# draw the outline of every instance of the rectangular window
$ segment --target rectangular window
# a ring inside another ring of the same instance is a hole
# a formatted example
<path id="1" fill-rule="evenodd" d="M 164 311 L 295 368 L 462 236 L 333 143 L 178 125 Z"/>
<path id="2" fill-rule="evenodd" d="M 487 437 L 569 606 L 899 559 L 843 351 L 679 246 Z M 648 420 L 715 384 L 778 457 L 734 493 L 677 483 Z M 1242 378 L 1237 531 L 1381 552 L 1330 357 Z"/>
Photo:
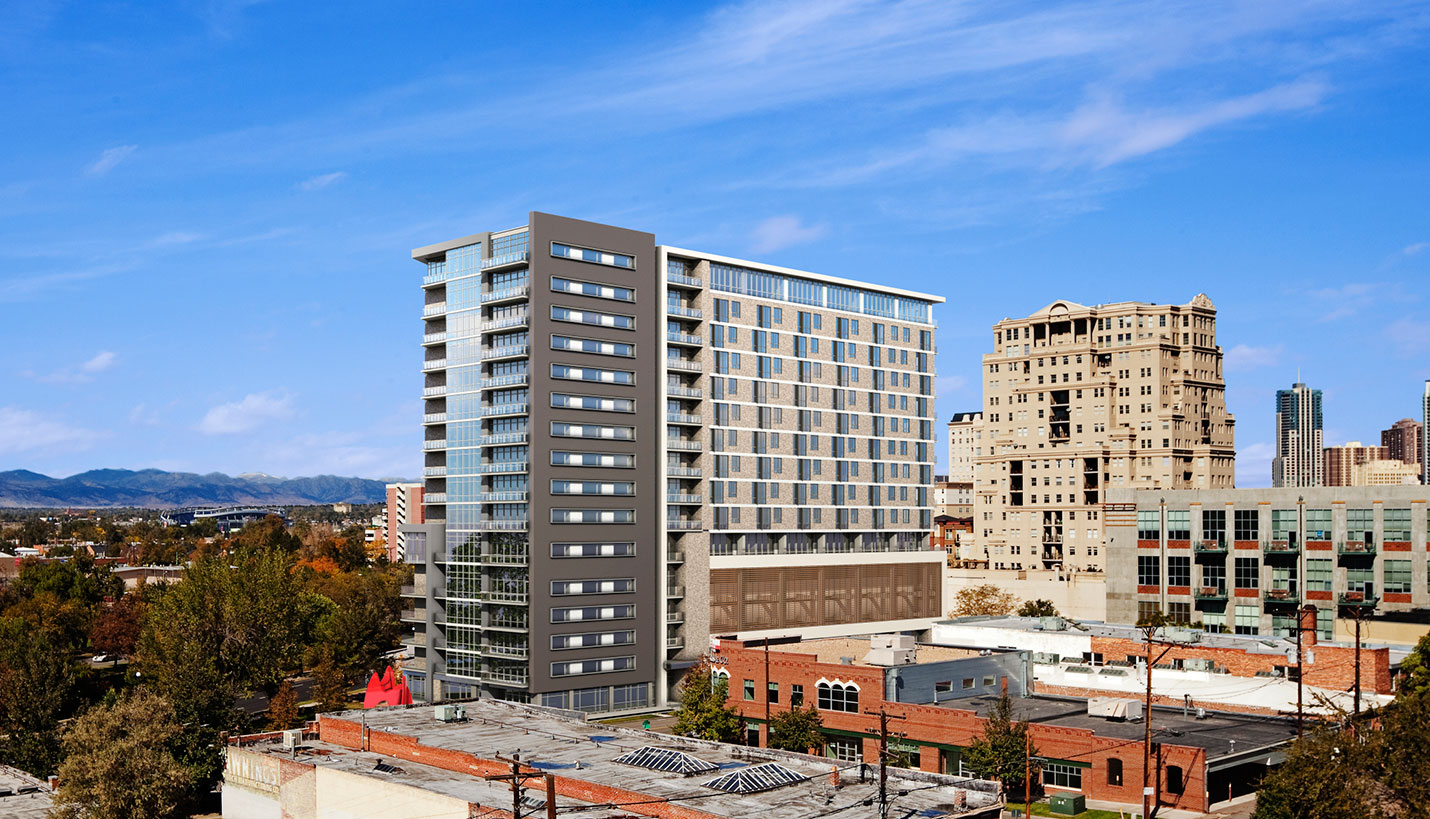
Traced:
<path id="1" fill-rule="evenodd" d="M 635 580 L 630 578 L 620 578 L 604 580 L 558 580 L 550 581 L 552 596 L 565 596 L 622 593 L 631 593 L 635 591 Z"/>
<path id="2" fill-rule="evenodd" d="M 1187 556 L 1168 556 L 1167 561 L 1168 586 L 1187 587 L 1191 585 L 1191 558 Z"/>
<path id="3" fill-rule="evenodd" d="M 628 302 L 635 302 L 635 293 L 632 289 L 576 280 L 553 276 L 551 280 L 551 291 L 569 293 L 591 297 Z"/>
<path id="4" fill-rule="evenodd" d="M 611 412 L 631 413 L 635 411 L 635 403 L 634 399 L 587 395 L 560 393 L 551 393 L 551 407 L 556 408 Z"/>
<path id="5" fill-rule="evenodd" d="M 1239 558 L 1234 559 L 1234 580 L 1235 588 L 1242 589 L 1259 589 L 1259 578 L 1260 560 L 1256 558 Z"/>
<path id="6" fill-rule="evenodd" d="M 1411 537 L 1411 517 L 1409 508 L 1385 508 L 1383 512 L 1383 532 L 1385 541 L 1409 541 Z"/>
<path id="7" fill-rule="evenodd" d="M 1234 510 L 1234 539 L 1240 541 L 1257 541 L 1259 537 L 1259 510 L 1254 509 L 1248 510 L 1239 510 Z"/>
<path id="8" fill-rule="evenodd" d="M 563 650 L 612 646 L 631 645 L 635 643 L 635 630 L 630 630 L 574 634 L 551 635 L 551 650 Z"/>
<path id="9" fill-rule="evenodd" d="M 1334 640 L 1334 627 L 1335 613 L 1333 609 L 1327 608 L 1318 608 L 1316 614 L 1316 630 L 1318 639 L 1327 640 Z"/>
<path id="10" fill-rule="evenodd" d="M 557 466 L 574 466 L 628 468 L 634 468 L 635 456 L 628 454 L 553 450 L 551 454 L 551 464 Z"/>
<path id="11" fill-rule="evenodd" d="M 1384 592 L 1389 593 L 1396 593 L 1407 594 L 1411 593 L 1412 580 L 1411 575 L 1411 560 L 1396 560 L 1386 559 L 1384 563 Z"/>
<path id="12" fill-rule="evenodd" d="M 755 682 L 751 679 L 745 679 L 743 682 L 743 696 L 746 701 L 753 701 L 755 698 Z"/>
<path id="13" fill-rule="evenodd" d="M 1333 586 L 1333 559 L 1308 558 L 1306 562 L 1307 570 L 1307 589 L 1314 591 L 1331 591 Z"/>
<path id="14" fill-rule="evenodd" d="M 1226 528 L 1226 510 L 1202 510 L 1202 539 L 1220 544 L 1225 542 Z"/>
<path id="15" fill-rule="evenodd" d="M 779 693 L 779 683 L 770 681 L 772 682 L 767 682 L 767 702 L 773 704 L 777 704 L 780 702 Z"/>
<path id="16" fill-rule="evenodd" d="M 1272 540 L 1278 542 L 1289 542 L 1294 540 L 1293 536 L 1297 527 L 1297 509 L 1272 509 Z"/>
<path id="17" fill-rule="evenodd" d="M 556 437 L 563 437 L 614 440 L 635 440 L 635 428 L 631 426 L 624 426 L 580 424 L 565 422 L 551 422 L 551 434 Z"/>
<path id="18" fill-rule="evenodd" d="M 551 543 L 551 557 L 556 558 L 628 557 L 635 555 L 635 544 L 631 542 L 620 542 L 616 543 Z"/>
<path id="19" fill-rule="evenodd" d="M 635 522 L 635 511 L 628 509 L 617 509 L 613 510 L 591 509 L 552 508 L 550 517 L 552 524 L 627 524 Z"/>
<path id="20" fill-rule="evenodd" d="M 1160 510 L 1138 510 L 1137 515 L 1138 540 L 1160 540 L 1161 533 Z"/>
<path id="21" fill-rule="evenodd" d="M 552 623 L 579 622 L 597 620 L 616 620 L 633 619 L 635 615 L 635 605 L 615 605 L 617 606 L 569 607 L 552 608 L 551 613 Z"/>
<path id="22" fill-rule="evenodd" d="M 797 708 L 804 706 L 804 693 L 802 684 L 791 684 L 790 705 Z"/>
<path id="23" fill-rule="evenodd" d="M 635 323 L 634 317 L 620 314 L 613 314 L 588 310 L 582 310 L 552 305 L 551 310 L 552 320 L 623 329 L 634 329 Z"/>
<path id="24" fill-rule="evenodd" d="M 1067 789 L 1081 790 L 1083 768 L 1078 766 L 1049 760 L 1043 763 L 1042 772 L 1043 785 Z"/>
<path id="25" fill-rule="evenodd" d="M 552 363 L 551 368 L 551 374 L 554 379 L 625 385 L 633 385 L 635 380 L 633 371 L 615 370 L 586 367 L 579 367 Z"/>
<path id="26" fill-rule="evenodd" d="M 551 253 L 553 257 L 563 258 L 628 269 L 635 269 L 635 256 L 610 252 L 570 245 L 556 242 L 551 243 Z"/>
<path id="27" fill-rule="evenodd" d="M 609 496 L 626 495 L 634 495 L 635 482 L 619 482 L 551 480 L 551 490 L 553 495 L 605 495 Z"/>
<path id="28" fill-rule="evenodd" d="M 1305 513 L 1306 524 L 1305 540 L 1330 541 L 1332 536 L 1332 514 L 1330 509 L 1307 509 Z"/>
<path id="29" fill-rule="evenodd" d="M 1259 620 L 1260 612 L 1258 607 L 1252 606 L 1236 605 L 1235 614 L 1234 633 L 1239 634 L 1257 634 L 1259 630 Z"/>
<path id="30" fill-rule="evenodd" d="M 1160 586 L 1160 558 L 1155 555 L 1139 555 L 1137 559 L 1138 586 Z"/>
<path id="31" fill-rule="evenodd" d="M 551 335 L 551 349 L 593 354 L 623 357 L 635 357 L 634 344 L 560 335 Z"/>
<path id="32" fill-rule="evenodd" d="M 836 738 L 829 738 L 825 746 L 826 756 L 837 761 L 856 763 L 862 762 L 862 742 L 856 739 Z"/>
<path id="33" fill-rule="evenodd" d="M 551 676 L 555 677 L 585 675 L 633 670 L 636 666 L 634 655 L 622 657 L 551 663 Z"/>
<path id="34" fill-rule="evenodd" d="M 1191 537 L 1190 510 L 1168 510 L 1167 515 L 1167 540 L 1174 540 L 1189 541 Z"/>
<path id="35" fill-rule="evenodd" d="M 1372 509 L 1346 509 L 1347 542 L 1358 542 L 1373 543 L 1374 514 Z"/>

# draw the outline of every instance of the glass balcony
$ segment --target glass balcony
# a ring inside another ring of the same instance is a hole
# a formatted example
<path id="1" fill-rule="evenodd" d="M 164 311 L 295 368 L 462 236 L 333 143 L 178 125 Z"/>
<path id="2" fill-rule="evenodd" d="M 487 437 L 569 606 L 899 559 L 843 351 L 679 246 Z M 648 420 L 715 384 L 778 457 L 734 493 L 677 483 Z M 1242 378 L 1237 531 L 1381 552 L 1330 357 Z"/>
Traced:
<path id="1" fill-rule="evenodd" d="M 528 284 L 522 284 L 485 292 L 480 295 L 480 303 L 484 305 L 510 301 L 527 299 L 530 289 Z"/>
<path id="2" fill-rule="evenodd" d="M 447 470 L 445 466 L 432 466 L 428 467 L 425 467 L 423 473 L 425 477 L 445 477 L 447 473 Z"/>
<path id="3" fill-rule="evenodd" d="M 435 302 L 424 305 L 423 312 L 423 317 L 429 317 L 442 314 L 446 312 L 446 301 L 442 302 Z"/>
<path id="4" fill-rule="evenodd" d="M 447 441 L 444 439 L 432 439 L 423 441 L 423 449 L 427 451 L 446 449 L 447 447 Z"/>
<path id="5" fill-rule="evenodd" d="M 667 493 L 667 503 L 674 504 L 699 505 L 703 503 L 702 496 L 698 494 L 676 493 Z"/>
<path id="6" fill-rule="evenodd" d="M 527 312 L 523 310 L 519 314 L 490 320 L 482 323 L 481 328 L 481 332 L 488 332 L 519 327 L 524 327 L 528 325 L 529 321 L 529 316 Z"/>
<path id="7" fill-rule="evenodd" d="M 528 492 L 524 491 L 493 491 L 477 493 L 473 497 L 474 502 L 483 503 L 497 503 L 524 502 L 528 500 Z"/>
<path id="8" fill-rule="evenodd" d="M 672 518 L 667 518 L 666 527 L 668 531 L 700 531 L 702 527 L 700 520 L 695 520 Z"/>
<path id="9" fill-rule="evenodd" d="M 668 437 L 666 444 L 667 450 L 696 451 L 702 451 L 703 445 L 700 441 Z"/>
<path id="10" fill-rule="evenodd" d="M 524 472 L 528 471 L 528 462 L 524 461 L 512 461 L 510 462 L 498 462 L 479 465 L 474 470 L 475 474 L 491 474 L 514 473 Z"/>
<path id="11" fill-rule="evenodd" d="M 667 587 L 666 597 L 678 598 L 685 596 L 685 586 L 678 584 L 672 584 Z"/>
<path id="12" fill-rule="evenodd" d="M 667 395 L 678 397 L 695 398 L 703 398 L 703 392 L 700 388 L 675 385 L 667 385 L 666 389 Z"/>
<path id="13" fill-rule="evenodd" d="M 479 355 L 479 360 L 483 361 L 507 358 L 524 357 L 528 355 L 529 349 L 528 344 L 510 344 L 483 349 Z"/>
<path id="14" fill-rule="evenodd" d="M 434 359 L 428 359 L 423 362 L 423 371 L 428 372 L 438 370 L 445 369 L 447 363 L 445 358 L 436 358 Z"/>
<path id="15" fill-rule="evenodd" d="M 529 523 L 525 520 L 483 520 L 473 524 L 473 529 L 477 531 L 527 531 Z"/>
<path id="16" fill-rule="evenodd" d="M 526 386 L 529 382 L 529 376 L 525 373 L 515 373 L 485 378 L 479 380 L 479 389 L 483 390 L 516 386 Z"/>
<path id="17" fill-rule="evenodd" d="M 671 413 L 667 412 L 667 422 L 675 424 L 694 425 L 699 426 L 703 425 L 703 421 L 700 416 L 683 413 Z"/>
<path id="18" fill-rule="evenodd" d="M 703 368 L 700 362 L 682 358 L 672 357 L 668 357 L 666 361 L 667 368 L 693 372 L 702 372 Z"/>
<path id="19" fill-rule="evenodd" d="M 519 251 L 483 259 L 480 264 L 480 269 L 484 271 L 523 264 L 529 261 L 529 251 Z"/>
<path id="20" fill-rule="evenodd" d="M 668 331 L 667 336 L 668 342 L 678 344 L 699 347 L 704 345 L 701 336 L 684 333 Z"/>
<path id="21" fill-rule="evenodd" d="M 445 396 L 447 392 L 447 385 L 437 385 L 433 386 L 425 387 L 423 391 L 424 397 L 438 397 Z"/>
<path id="22" fill-rule="evenodd" d="M 697 319 L 703 318 L 701 309 L 687 307 L 679 305 L 667 304 L 667 314 L 672 315 Z"/>
<path id="23" fill-rule="evenodd" d="M 667 475 L 670 477 L 675 477 L 698 478 L 702 477 L 702 469 L 698 467 L 691 467 L 672 465 L 667 465 Z"/>
<path id="24" fill-rule="evenodd" d="M 446 500 L 446 492 L 429 492 L 423 494 L 423 502 L 426 504 L 445 504 Z"/>
<path id="25" fill-rule="evenodd" d="M 428 333 L 423 335 L 423 345 L 426 346 L 445 342 L 447 333 L 443 331 Z"/>
<path id="26" fill-rule="evenodd" d="M 478 445 L 482 447 L 487 447 L 514 444 L 526 443 L 528 439 L 528 432 L 506 432 L 482 436 L 478 441 Z"/>
<path id="27" fill-rule="evenodd" d="M 440 412 L 438 413 L 426 413 L 423 418 L 423 423 L 428 425 L 439 424 L 444 424 L 446 421 L 446 412 Z"/>
<path id="28" fill-rule="evenodd" d="M 702 280 L 698 278 L 685 275 L 667 272 L 667 282 L 694 288 L 703 288 Z"/>
<path id="29" fill-rule="evenodd" d="M 482 407 L 474 414 L 478 417 L 490 417 L 512 415 L 525 415 L 528 411 L 528 404 L 524 402 L 512 402 Z"/>

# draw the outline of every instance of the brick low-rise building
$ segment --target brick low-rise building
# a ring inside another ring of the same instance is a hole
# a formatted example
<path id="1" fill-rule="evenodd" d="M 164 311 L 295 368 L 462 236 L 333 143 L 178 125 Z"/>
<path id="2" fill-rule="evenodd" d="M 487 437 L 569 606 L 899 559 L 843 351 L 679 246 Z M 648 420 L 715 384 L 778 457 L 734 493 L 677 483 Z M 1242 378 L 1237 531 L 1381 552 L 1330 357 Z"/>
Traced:
<path id="1" fill-rule="evenodd" d="M 769 644 L 721 640 L 714 656 L 718 673 L 729 677 L 729 704 L 737 708 L 750 726 L 750 742 L 764 744 L 768 720 L 791 707 L 815 705 L 823 721 L 824 753 L 837 760 L 878 760 L 880 711 L 890 714 L 897 736 L 889 749 L 909 767 L 950 774 L 967 773 L 963 756 L 972 742 L 983 735 L 987 717 L 1005 690 L 1014 700 L 1015 718 L 1030 721 L 1046 790 L 1053 793 L 1080 792 L 1089 798 L 1131 805 L 1140 803 L 1143 785 L 1143 723 L 1092 715 L 1086 698 L 1042 696 L 1033 690 L 1031 651 L 969 649 L 913 644 L 911 638 L 876 638 L 874 642 L 841 638 Z M 1251 792 L 1270 765 L 1278 763 L 1295 731 L 1294 723 L 1283 719 L 1154 707 L 1153 783 L 1161 806 L 1202 812 L 1229 798 Z"/>

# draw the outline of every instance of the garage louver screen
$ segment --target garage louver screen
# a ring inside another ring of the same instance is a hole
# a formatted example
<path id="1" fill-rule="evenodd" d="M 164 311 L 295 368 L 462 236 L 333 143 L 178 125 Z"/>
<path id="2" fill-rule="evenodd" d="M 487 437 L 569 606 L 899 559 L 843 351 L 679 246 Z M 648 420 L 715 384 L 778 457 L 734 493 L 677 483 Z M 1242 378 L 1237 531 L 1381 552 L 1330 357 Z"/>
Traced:
<path id="1" fill-rule="evenodd" d="M 761 792 L 804 781 L 808 778 L 775 763 L 767 763 L 751 766 L 737 770 L 704 783 L 707 787 L 731 793 L 745 794 Z"/>
<path id="2" fill-rule="evenodd" d="M 615 762 L 662 772 L 676 773 L 686 776 L 712 772 L 718 770 L 718 766 L 679 751 L 649 746 L 645 746 L 615 758 Z"/>

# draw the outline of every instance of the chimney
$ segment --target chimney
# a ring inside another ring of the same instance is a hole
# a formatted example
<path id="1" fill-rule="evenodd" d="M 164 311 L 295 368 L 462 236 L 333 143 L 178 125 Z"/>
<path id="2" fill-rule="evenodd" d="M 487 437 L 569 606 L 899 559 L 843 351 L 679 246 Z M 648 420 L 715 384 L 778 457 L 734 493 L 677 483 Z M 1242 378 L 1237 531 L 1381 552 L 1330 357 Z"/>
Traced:
<path id="1" fill-rule="evenodd" d="M 58 789 L 59 780 L 58 776 L 52 775 L 47 778 L 47 784 L 51 792 L 56 792 Z"/>
<path id="2" fill-rule="evenodd" d="M 1316 618 L 1317 608 L 1307 604 L 1299 611 L 1299 626 L 1301 630 L 1301 638 L 1303 650 L 1309 648 L 1314 647 L 1317 643 Z"/>

